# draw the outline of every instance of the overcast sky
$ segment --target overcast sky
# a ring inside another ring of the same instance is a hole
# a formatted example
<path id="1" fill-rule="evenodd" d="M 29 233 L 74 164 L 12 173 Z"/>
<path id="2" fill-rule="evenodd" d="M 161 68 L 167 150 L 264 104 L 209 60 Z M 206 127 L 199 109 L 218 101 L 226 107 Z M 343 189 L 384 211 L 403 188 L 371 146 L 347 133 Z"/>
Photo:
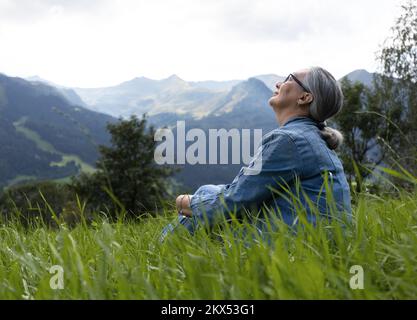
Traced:
<path id="1" fill-rule="evenodd" d="M 261 74 L 274 73 L 282 76 L 306 66 L 319 65 L 329 70 L 338 78 L 356 69 L 376 70 L 375 53 L 386 37 L 400 11 L 401 0 L 351 0 L 347 1 L 321 0 L 151 0 L 0 0 L 0 73 L 24 77 L 36 75 L 62 85 L 84 87 L 96 87 L 114 85 L 141 75 L 157 80 L 175 74 L 187 81 L 242 79 Z"/>

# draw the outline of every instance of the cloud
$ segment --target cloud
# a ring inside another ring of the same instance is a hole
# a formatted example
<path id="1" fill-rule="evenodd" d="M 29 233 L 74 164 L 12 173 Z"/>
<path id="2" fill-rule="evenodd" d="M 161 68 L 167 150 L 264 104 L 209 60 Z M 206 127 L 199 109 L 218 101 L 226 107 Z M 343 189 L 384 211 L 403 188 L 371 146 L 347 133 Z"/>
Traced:
<path id="1" fill-rule="evenodd" d="M 384 8 L 392 8 L 392 0 L 386 0 L 378 1 L 378 8 L 375 7 L 375 2 L 371 1 L 355 0 L 344 2 L 329 0 L 301 1 L 267 0 L 260 1 L 242 0 L 224 1 L 224 7 L 219 11 L 222 17 L 222 28 L 228 30 L 231 34 L 247 40 L 258 42 L 265 41 L 276 41 L 295 42 L 309 37 L 342 36 L 357 31 L 360 27 L 368 25 L 369 20 L 374 18 L 373 11 L 384 14 Z"/>
<path id="2" fill-rule="evenodd" d="M 104 9 L 110 4 L 110 0 L 0 0 L 0 18 L 2 22 L 17 23 L 33 23 L 51 16 L 58 14 L 97 14 Z"/>
<path id="3" fill-rule="evenodd" d="M 393 22 L 398 4 L 391 0 L 368 1 L 352 0 L 348 2 L 324 0 L 299 0 L 295 2 L 279 0 L 77 0 L 0 0 L 0 37 L 2 45 L 0 52 L 0 71 L 7 74 L 24 76 L 37 74 L 54 82 L 75 86 L 97 86 L 112 85 L 137 76 L 145 76 L 156 79 L 166 77 L 174 73 L 187 80 L 193 80 L 246 78 L 257 74 L 268 73 L 286 74 L 300 67 L 318 64 L 328 68 L 338 77 L 357 68 L 366 68 L 373 72 L 374 54 Z"/>

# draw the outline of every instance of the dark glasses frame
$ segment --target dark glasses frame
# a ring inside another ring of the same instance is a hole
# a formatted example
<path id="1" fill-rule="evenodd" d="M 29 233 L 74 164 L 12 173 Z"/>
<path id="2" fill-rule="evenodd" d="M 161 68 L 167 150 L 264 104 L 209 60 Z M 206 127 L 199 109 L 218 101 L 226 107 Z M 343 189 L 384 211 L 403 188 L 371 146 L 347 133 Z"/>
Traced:
<path id="1" fill-rule="evenodd" d="M 311 91 L 308 89 L 306 87 L 300 80 L 291 73 L 290 73 L 284 81 L 283 83 L 287 82 L 291 77 L 297 84 L 303 88 L 306 92 L 311 94 Z"/>

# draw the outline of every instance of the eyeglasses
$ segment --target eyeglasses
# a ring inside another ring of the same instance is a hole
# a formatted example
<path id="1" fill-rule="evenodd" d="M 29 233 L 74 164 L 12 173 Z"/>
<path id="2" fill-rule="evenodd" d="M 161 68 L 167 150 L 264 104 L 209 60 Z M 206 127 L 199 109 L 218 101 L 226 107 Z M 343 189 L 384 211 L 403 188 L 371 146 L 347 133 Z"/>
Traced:
<path id="1" fill-rule="evenodd" d="M 291 79 L 292 79 L 299 85 L 308 93 L 310 93 L 312 92 L 308 89 L 306 87 L 303 83 L 292 74 L 289 74 L 285 80 L 282 82 L 284 83 Z"/>

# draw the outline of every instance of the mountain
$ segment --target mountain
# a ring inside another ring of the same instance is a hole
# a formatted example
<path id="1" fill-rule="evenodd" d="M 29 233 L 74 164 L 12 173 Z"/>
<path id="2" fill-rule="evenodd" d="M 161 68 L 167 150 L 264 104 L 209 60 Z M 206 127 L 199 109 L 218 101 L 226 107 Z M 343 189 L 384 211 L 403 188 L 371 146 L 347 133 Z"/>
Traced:
<path id="1" fill-rule="evenodd" d="M 161 114 L 160 119 L 166 118 L 170 120 L 187 117 L 201 118 L 209 114 L 218 107 L 234 87 L 246 80 L 212 81 L 200 81 L 188 82 L 175 75 L 161 80 L 155 80 L 144 77 L 138 77 L 115 86 L 99 88 L 69 88 L 57 85 L 35 76 L 27 79 L 53 85 L 71 104 L 83 106 L 91 110 L 111 115 L 115 117 L 127 117 L 133 114 L 140 115 L 144 113 L 153 116 Z M 354 81 L 360 81 L 369 87 L 372 83 L 373 74 L 359 68 L 345 76 Z M 272 74 L 265 74 L 252 77 L 263 82 L 273 92 L 278 81 L 283 81 L 285 77 Z"/>
<path id="2" fill-rule="evenodd" d="M 109 144 L 109 135 L 106 130 L 106 123 L 116 121 L 112 117 L 91 111 L 79 105 L 75 105 L 63 95 L 61 90 L 39 81 L 33 82 L 0 74 L 0 187 L 24 181 L 36 179 L 57 179 L 64 178 L 77 173 L 81 170 L 94 170 L 93 166 L 98 156 L 97 144 Z"/>
<path id="3" fill-rule="evenodd" d="M 124 117 L 133 114 L 140 115 L 144 113 L 151 115 L 173 112 L 179 114 L 184 114 L 191 113 L 198 117 L 206 115 L 210 111 L 210 106 L 216 103 L 219 97 L 219 92 L 205 88 L 202 86 L 194 86 L 175 75 L 173 75 L 165 79 L 159 80 L 153 80 L 145 77 L 135 78 L 131 80 L 112 87 L 91 89 L 79 88 L 74 88 L 75 91 L 88 106 L 91 109 L 112 115 L 117 117 L 121 116 Z"/>
<path id="4" fill-rule="evenodd" d="M 279 81 L 284 81 L 285 79 L 285 77 L 276 75 L 274 74 L 268 74 L 264 75 L 261 75 L 255 76 L 255 78 L 265 83 L 265 84 L 270 90 L 274 91 L 276 88 L 276 83 Z"/>
<path id="5" fill-rule="evenodd" d="M 44 79 L 40 77 L 35 75 L 24 79 L 33 82 L 39 82 L 55 88 L 70 104 L 80 106 L 87 107 L 83 100 L 81 99 L 73 89 L 59 85 Z"/>
<path id="6" fill-rule="evenodd" d="M 241 134 L 241 129 L 251 129 L 250 133 L 250 138 L 252 154 L 256 148 L 253 133 L 255 129 L 261 129 L 264 135 L 278 126 L 274 113 L 268 103 L 269 98 L 272 96 L 272 91 L 261 81 L 255 78 L 251 78 L 246 81 L 240 82 L 235 86 L 224 96 L 219 101 L 214 110 L 208 115 L 198 119 L 189 118 L 185 123 L 187 133 L 189 129 L 196 128 L 203 130 L 206 138 L 210 137 L 209 130 L 222 129 L 238 129 Z M 232 145 L 230 142 L 228 146 L 229 156 L 229 164 L 186 164 L 179 166 L 182 170 L 176 174 L 176 179 L 189 188 L 191 192 L 196 190 L 200 185 L 207 184 L 219 184 L 231 182 L 238 172 L 243 164 L 231 164 Z M 173 132 L 176 140 L 177 134 L 176 121 L 171 120 L 169 124 L 173 129 Z M 209 154 L 209 142 L 206 142 L 206 155 Z M 186 144 L 186 148 L 193 143 L 188 141 Z M 154 122 L 154 117 L 150 117 L 150 121 Z M 155 117 L 162 117 L 161 113 Z"/>
<path id="7" fill-rule="evenodd" d="M 219 81 L 215 81 L 207 80 L 209 81 L 190 82 L 189 81 L 190 85 L 196 88 L 208 89 L 209 90 L 221 92 L 228 91 L 233 87 L 242 81 L 243 80 L 237 80 Z"/>
<path id="8" fill-rule="evenodd" d="M 241 81 L 228 92 L 219 92 L 216 100 L 212 100 L 207 114 L 201 117 L 196 116 L 192 112 L 185 114 L 179 114 L 175 112 L 162 112 L 149 116 L 149 122 L 156 127 L 161 127 L 166 126 L 171 127 L 175 127 L 177 121 L 183 120 L 187 121 L 187 126 L 206 129 L 211 128 L 254 128 L 265 127 L 272 128 L 275 124 L 275 118 L 273 112 L 267 103 L 273 92 L 261 81 L 256 78 L 251 78 L 245 81 Z"/>
<path id="9" fill-rule="evenodd" d="M 187 82 L 175 75 L 173 75 L 165 79 L 159 80 L 154 80 L 144 77 L 135 78 L 115 86 L 102 88 L 74 88 L 75 93 L 82 99 L 91 110 L 105 113 L 117 117 L 126 117 L 132 114 L 140 115 L 146 113 L 151 116 L 162 114 L 166 115 L 171 114 L 181 118 L 191 115 L 195 118 L 201 118 L 209 114 L 221 105 L 225 99 L 229 99 L 228 95 L 233 88 L 245 80 L 213 81 Z M 270 74 L 254 77 L 264 82 L 271 90 L 275 87 L 276 82 L 283 79 L 283 77 Z M 170 117 L 171 120 L 176 117 Z"/>
<path id="10" fill-rule="evenodd" d="M 352 72 L 351 72 L 344 77 L 347 77 L 350 81 L 354 82 L 358 81 L 369 87 L 373 86 L 372 85 L 373 78 L 375 74 L 374 73 L 370 73 L 367 71 L 363 69 L 359 69 Z"/>
<path id="11" fill-rule="evenodd" d="M 210 81 L 189 82 L 192 86 L 197 87 L 203 88 L 215 91 L 228 91 L 238 84 L 246 80 L 238 80 L 216 81 L 212 81 L 208 80 Z M 275 86 L 278 81 L 282 81 L 286 78 L 284 77 L 273 74 L 266 74 L 262 75 L 258 75 L 253 77 L 263 82 L 269 89 L 274 90 Z"/>

